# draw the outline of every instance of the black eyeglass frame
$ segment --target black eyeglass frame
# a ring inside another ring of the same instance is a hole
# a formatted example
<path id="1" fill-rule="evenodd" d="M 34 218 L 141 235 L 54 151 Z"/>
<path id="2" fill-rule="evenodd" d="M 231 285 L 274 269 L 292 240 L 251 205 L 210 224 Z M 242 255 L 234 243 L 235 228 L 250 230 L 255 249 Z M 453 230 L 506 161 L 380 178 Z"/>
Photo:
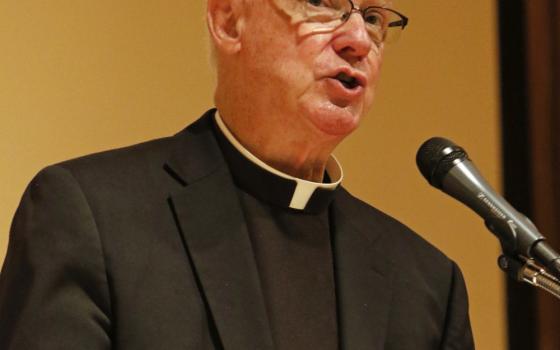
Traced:
<path id="1" fill-rule="evenodd" d="M 404 30 L 408 24 L 409 18 L 403 14 L 395 10 L 388 8 L 380 6 L 370 6 L 363 9 L 356 7 L 352 0 L 348 0 L 351 6 L 350 11 L 344 14 L 341 21 L 346 22 L 350 18 L 351 14 L 355 12 L 359 12 L 364 18 L 367 11 L 371 9 L 382 9 L 390 12 L 400 17 L 400 20 L 395 21 L 388 23 L 387 28 L 400 27 Z"/>

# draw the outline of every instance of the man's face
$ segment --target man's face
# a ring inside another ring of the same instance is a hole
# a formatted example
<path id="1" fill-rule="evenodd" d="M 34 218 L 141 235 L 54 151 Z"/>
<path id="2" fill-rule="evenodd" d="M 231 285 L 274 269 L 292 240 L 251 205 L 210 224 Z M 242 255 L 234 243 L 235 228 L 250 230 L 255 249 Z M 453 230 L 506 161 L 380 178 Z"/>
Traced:
<path id="1" fill-rule="evenodd" d="M 366 30 L 362 17 L 357 13 L 352 14 L 348 21 L 333 30 L 314 32 L 320 24 L 307 22 L 297 10 L 303 6 L 313 6 L 317 1 L 301 0 L 251 0 L 249 6 L 242 47 L 245 51 L 246 67 L 244 79 L 252 97 L 252 104 L 257 112 L 266 110 L 260 121 L 281 133 L 304 133 L 303 137 L 312 135 L 329 138 L 339 138 L 347 135 L 357 127 L 361 117 L 371 106 L 382 60 L 383 47 L 372 42 Z M 359 7 L 362 1 L 358 0 L 354 4 Z"/>

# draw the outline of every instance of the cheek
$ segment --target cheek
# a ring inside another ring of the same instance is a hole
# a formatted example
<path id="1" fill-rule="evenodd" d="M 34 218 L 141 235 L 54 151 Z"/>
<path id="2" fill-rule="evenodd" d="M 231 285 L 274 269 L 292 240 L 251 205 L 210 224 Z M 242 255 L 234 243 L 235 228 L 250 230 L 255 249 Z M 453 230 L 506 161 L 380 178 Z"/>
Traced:
<path id="1" fill-rule="evenodd" d="M 328 52 L 333 49 L 328 46 L 330 35 L 324 34 L 315 34 L 315 35 L 304 37 L 298 37 L 299 41 L 296 48 L 297 52 L 297 61 L 294 68 L 295 75 L 295 79 L 301 86 L 307 90 L 314 88 L 317 81 L 319 81 L 332 71 L 333 65 L 334 52 Z"/>
<path id="2" fill-rule="evenodd" d="M 375 95 L 375 90 L 377 86 L 381 73 L 382 59 L 382 55 L 372 52 L 368 60 L 368 64 L 367 71 L 370 83 L 366 92 L 365 99 L 365 103 L 367 107 L 371 106 Z"/>
<path id="3" fill-rule="evenodd" d="M 279 51 L 275 57 L 275 62 L 272 64 L 277 66 L 277 74 L 282 78 L 287 90 L 285 93 L 298 98 L 315 88 L 315 83 L 320 77 L 321 67 L 320 52 L 319 48 L 321 44 L 319 39 L 311 37 L 305 40 L 300 42 L 293 46 L 285 47 L 283 51 Z M 274 69 L 272 65 L 269 69 Z"/>
<path id="4" fill-rule="evenodd" d="M 244 76 L 246 83 L 252 85 L 260 95 L 270 95 L 280 98 L 291 90 L 290 84 L 291 76 L 297 74 L 295 67 L 293 63 L 296 61 L 292 53 L 295 51 L 290 46 L 287 40 L 280 40 L 276 37 L 268 36 L 269 41 L 261 41 L 252 43 L 250 52 L 245 58 L 243 65 L 245 68 L 245 72 Z"/>
<path id="5" fill-rule="evenodd" d="M 370 69 L 371 78 L 374 83 L 376 83 L 379 78 L 380 73 L 383 62 L 383 58 L 384 46 L 379 47 L 376 51 L 372 51 L 368 57 L 368 61 Z"/>

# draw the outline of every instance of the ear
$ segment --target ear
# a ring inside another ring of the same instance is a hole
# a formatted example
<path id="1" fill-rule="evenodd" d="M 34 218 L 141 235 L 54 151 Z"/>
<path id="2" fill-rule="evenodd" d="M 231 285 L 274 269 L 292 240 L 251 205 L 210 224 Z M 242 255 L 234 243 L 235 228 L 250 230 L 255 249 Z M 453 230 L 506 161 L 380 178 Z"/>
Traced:
<path id="1" fill-rule="evenodd" d="M 243 19 L 241 15 L 241 0 L 208 0 L 207 11 L 207 23 L 210 34 L 217 50 L 223 52 L 231 54 L 238 52 L 241 48 L 241 42 L 240 38 L 243 26 Z"/>

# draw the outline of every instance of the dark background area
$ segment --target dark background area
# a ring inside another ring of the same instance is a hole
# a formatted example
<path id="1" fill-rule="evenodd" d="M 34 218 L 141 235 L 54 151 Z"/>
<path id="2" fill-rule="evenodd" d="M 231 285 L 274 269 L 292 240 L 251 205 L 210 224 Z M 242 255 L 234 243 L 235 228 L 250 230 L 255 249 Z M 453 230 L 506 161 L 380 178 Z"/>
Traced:
<path id="1" fill-rule="evenodd" d="M 553 247 L 560 248 L 560 181 L 557 173 L 560 163 L 559 125 L 560 121 L 560 6 L 558 0 L 519 1 L 502 0 L 497 3 L 499 7 L 500 63 L 501 71 L 503 172 L 505 196 L 518 210 L 531 217 Z M 508 336 L 511 350 L 531 349 L 554 350 L 560 349 L 560 302 L 544 292 L 516 282 L 507 280 Z"/>

